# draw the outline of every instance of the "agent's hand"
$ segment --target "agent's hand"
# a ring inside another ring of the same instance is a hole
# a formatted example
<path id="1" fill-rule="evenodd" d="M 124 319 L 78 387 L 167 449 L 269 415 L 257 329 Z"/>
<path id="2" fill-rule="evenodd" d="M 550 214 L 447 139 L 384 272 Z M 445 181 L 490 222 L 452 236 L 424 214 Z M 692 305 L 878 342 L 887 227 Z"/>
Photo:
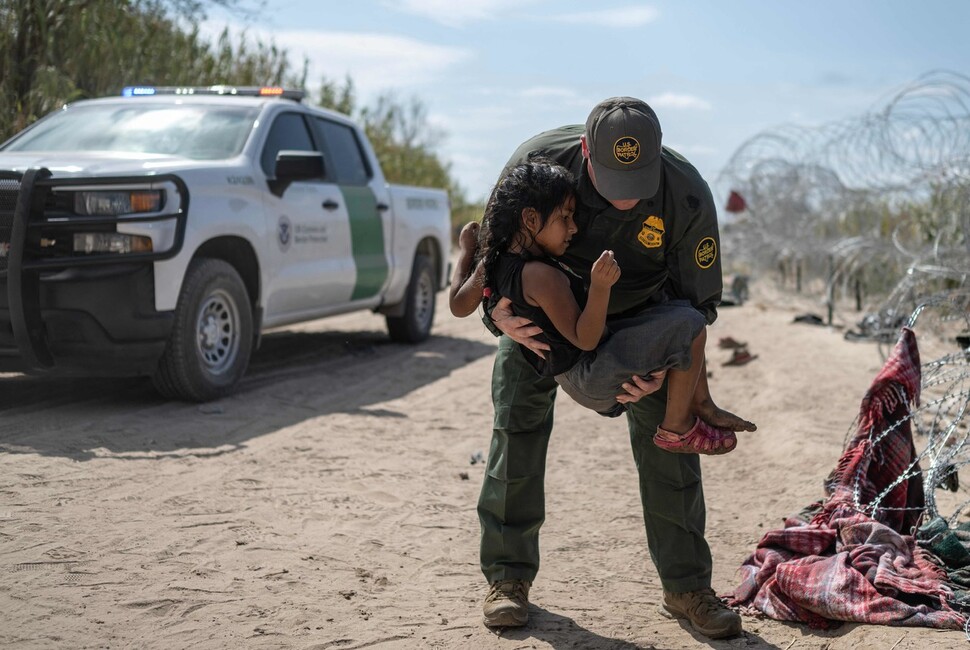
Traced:
<path id="1" fill-rule="evenodd" d="M 533 324 L 531 320 L 513 315 L 511 308 L 511 302 L 508 298 L 502 297 L 491 311 L 491 317 L 497 328 L 514 341 L 522 345 L 542 358 L 545 358 L 544 351 L 551 349 L 548 344 L 532 338 L 543 332 L 541 328 Z"/>
<path id="2" fill-rule="evenodd" d="M 617 396 L 617 402 L 624 404 L 633 403 L 650 394 L 659 390 L 662 385 L 666 375 L 667 370 L 659 370 L 645 377 L 637 376 L 633 376 L 630 382 L 623 383 L 622 387 L 626 392 Z"/>
<path id="3" fill-rule="evenodd" d="M 458 240 L 459 247 L 461 251 L 467 254 L 474 254 L 477 249 L 480 226 L 478 222 L 473 221 L 466 224 L 460 232 Z"/>
<path id="4" fill-rule="evenodd" d="M 605 288 L 612 287 L 619 279 L 621 272 L 612 250 L 605 250 L 600 256 L 592 265 L 591 274 L 591 284 Z"/>

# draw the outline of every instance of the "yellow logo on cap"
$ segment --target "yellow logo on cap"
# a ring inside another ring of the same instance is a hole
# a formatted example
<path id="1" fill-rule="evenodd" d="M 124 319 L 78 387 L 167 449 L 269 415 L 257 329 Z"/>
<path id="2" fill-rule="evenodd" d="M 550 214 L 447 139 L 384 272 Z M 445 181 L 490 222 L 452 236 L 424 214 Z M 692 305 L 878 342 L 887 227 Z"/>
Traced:
<path id="1" fill-rule="evenodd" d="M 714 263 L 717 256 L 717 246 L 715 240 L 711 237 L 704 237 L 698 244 L 695 250 L 695 263 L 702 269 L 709 269 Z"/>
<path id="2" fill-rule="evenodd" d="M 643 246 L 647 248 L 656 248 L 662 246 L 663 242 L 663 235 L 665 231 L 663 220 L 657 216 L 649 216 L 643 223 L 642 228 L 637 238 Z"/>
<path id="3" fill-rule="evenodd" d="M 628 136 L 624 136 L 617 140 L 614 145 L 613 150 L 615 158 L 622 164 L 631 164 L 637 161 L 640 155 L 640 144 L 635 138 Z"/>

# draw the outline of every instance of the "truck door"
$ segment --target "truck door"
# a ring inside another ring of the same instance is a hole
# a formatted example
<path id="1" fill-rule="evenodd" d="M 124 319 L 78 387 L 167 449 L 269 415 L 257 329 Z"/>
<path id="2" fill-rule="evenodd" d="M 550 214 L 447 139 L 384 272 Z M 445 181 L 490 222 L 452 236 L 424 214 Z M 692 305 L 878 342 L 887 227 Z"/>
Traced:
<path id="1" fill-rule="evenodd" d="M 336 182 L 333 166 L 326 152 L 316 145 L 307 121 L 310 117 L 298 112 L 284 112 L 275 117 L 260 157 L 260 163 L 267 178 L 275 178 L 275 159 L 280 150 L 319 151 L 324 154 L 324 178 L 292 182 L 279 197 L 266 193 L 269 230 L 275 231 L 276 245 L 268 247 L 272 252 L 273 268 L 267 269 L 268 283 L 266 290 L 266 319 L 271 322 L 290 315 L 307 314 L 349 301 L 354 288 L 354 268 L 351 256 L 351 240 L 348 219 L 348 203 Z"/>
<path id="2" fill-rule="evenodd" d="M 352 261 L 355 270 L 353 286 L 350 296 L 351 301 L 370 299 L 380 293 L 388 278 L 389 266 L 387 241 L 391 233 L 389 196 L 376 197 L 371 181 L 374 175 L 365 158 L 355 129 L 347 125 L 321 117 L 313 117 L 311 120 L 318 138 L 328 155 L 326 160 L 338 183 L 348 214 Z"/>

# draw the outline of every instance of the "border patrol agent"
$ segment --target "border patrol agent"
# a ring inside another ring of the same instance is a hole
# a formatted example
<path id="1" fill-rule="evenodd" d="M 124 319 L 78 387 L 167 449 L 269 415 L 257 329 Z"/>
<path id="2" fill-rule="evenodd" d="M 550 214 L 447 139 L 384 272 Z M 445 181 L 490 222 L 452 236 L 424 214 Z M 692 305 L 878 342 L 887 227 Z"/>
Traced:
<path id="1" fill-rule="evenodd" d="M 670 149 L 661 147 L 661 129 L 655 112 L 643 101 L 627 97 L 607 98 L 593 109 L 585 125 L 566 126 L 542 133 L 523 143 L 508 162 L 508 168 L 538 153 L 567 167 L 579 181 L 575 218 L 579 231 L 561 260 L 587 280 L 592 263 L 604 249 L 612 249 L 624 273 L 611 292 L 609 318 L 627 317 L 650 304 L 673 298 L 687 299 L 712 323 L 723 291 L 716 212 L 708 185 L 690 163 Z M 491 586 L 483 608 L 487 627 L 526 625 L 528 618 L 528 592 L 540 566 L 538 534 L 544 519 L 544 472 L 547 447 L 552 428 L 556 382 L 537 374 L 513 339 L 506 335 L 500 341 L 492 376 L 494 428 L 478 509 L 481 525 L 481 566 Z M 666 389 L 631 380 L 627 418 L 634 459 L 637 467 L 649 552 L 662 581 L 666 613 L 690 620 L 696 630 L 714 639 L 741 634 L 741 617 L 723 605 L 710 588 L 712 559 L 704 534 L 706 514 L 698 455 L 668 453 L 653 445 L 652 438 L 665 413 Z M 511 323 L 502 323 L 501 304 L 494 312 L 497 329 L 523 340 Z"/>

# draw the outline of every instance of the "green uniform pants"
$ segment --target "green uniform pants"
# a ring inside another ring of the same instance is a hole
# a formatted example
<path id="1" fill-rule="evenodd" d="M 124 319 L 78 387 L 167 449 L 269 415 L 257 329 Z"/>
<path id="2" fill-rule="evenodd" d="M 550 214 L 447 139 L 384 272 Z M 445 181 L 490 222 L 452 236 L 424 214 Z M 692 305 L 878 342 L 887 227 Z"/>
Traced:
<path id="1" fill-rule="evenodd" d="M 546 453 L 552 427 L 556 382 L 551 378 L 538 376 L 512 340 L 502 336 L 494 364 L 492 380 L 494 427 L 486 471 L 478 506 L 481 529 L 481 566 L 487 580 L 518 579 L 533 581 L 539 569 L 539 530 L 544 520 L 544 477 Z M 665 412 L 665 388 L 629 406 L 627 419 L 634 458 L 639 475 L 639 485 L 649 551 L 666 592 L 686 592 L 710 587 L 712 560 L 704 534 L 706 516 L 698 455 L 692 454 L 672 454 L 653 445 L 652 438 Z"/>

